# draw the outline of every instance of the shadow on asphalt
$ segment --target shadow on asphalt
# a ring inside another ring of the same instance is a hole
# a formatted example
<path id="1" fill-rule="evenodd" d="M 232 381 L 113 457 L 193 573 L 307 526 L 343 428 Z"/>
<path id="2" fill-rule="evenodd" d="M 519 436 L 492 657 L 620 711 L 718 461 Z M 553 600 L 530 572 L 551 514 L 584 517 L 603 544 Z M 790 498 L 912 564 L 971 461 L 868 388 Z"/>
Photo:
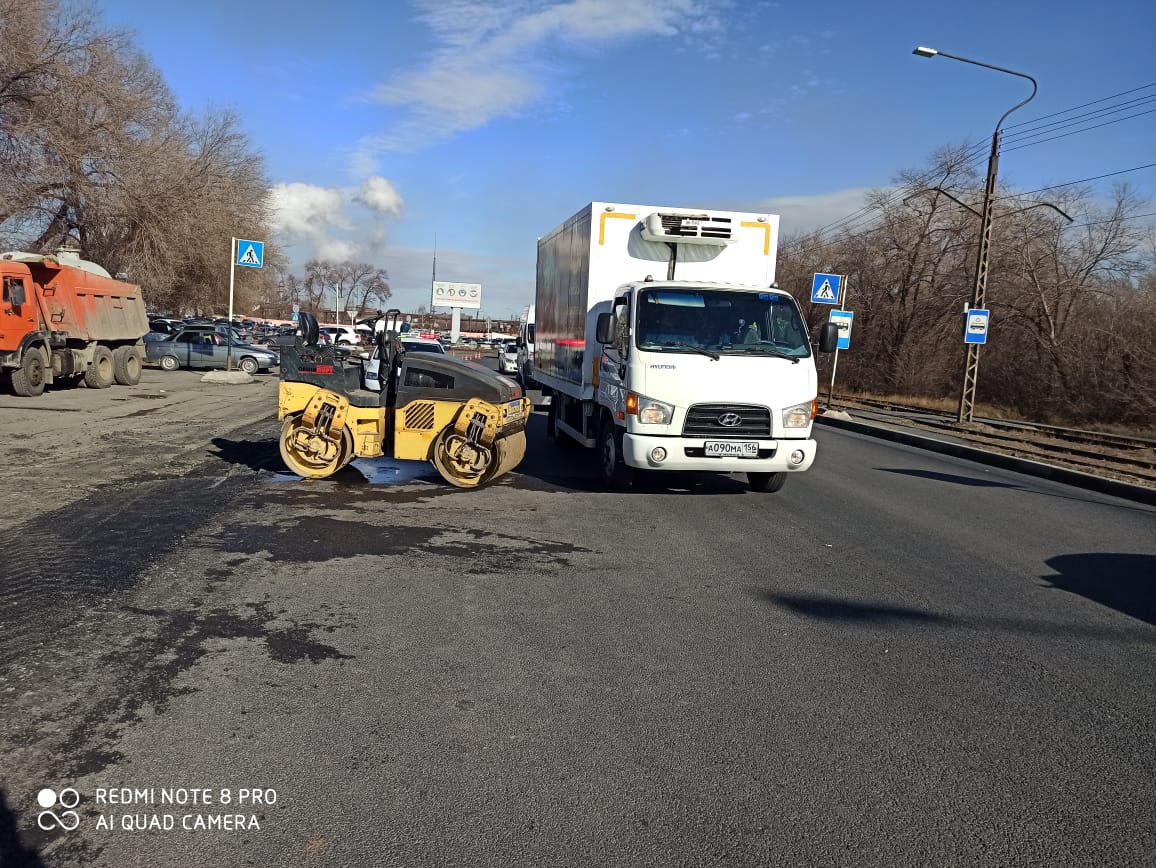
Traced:
<path id="1" fill-rule="evenodd" d="M 1048 560 L 1046 564 L 1060 575 L 1042 576 L 1054 588 L 1076 594 L 1152 625 L 1156 625 L 1156 555 L 1113 553 L 1082 553 L 1058 556 Z"/>
<path id="2" fill-rule="evenodd" d="M 512 472 L 493 483 L 524 490 L 603 493 L 606 489 L 599 476 L 594 450 L 556 444 L 546 434 L 545 413 L 537 412 L 531 416 L 526 428 L 527 450 L 523 460 Z M 619 494 L 674 495 L 733 495 L 751 493 L 742 475 L 699 472 L 639 472 L 633 487 Z M 325 481 L 345 486 L 363 486 L 367 484 L 402 484 L 420 481 L 442 486 L 439 473 L 427 462 L 386 459 L 357 459 Z M 257 472 L 271 473 L 273 481 L 301 481 L 299 477 L 285 469 L 275 438 L 240 440 L 218 437 L 211 440 L 215 459 Z"/>
<path id="3" fill-rule="evenodd" d="M 836 626 L 885 628 L 927 625 L 952 629 L 991 631 L 1039 636 L 1079 637 L 1098 641 L 1149 644 L 1153 641 L 1153 632 L 1145 627 L 1131 629 L 1012 617 L 973 617 L 942 614 L 911 607 L 864 601 L 848 600 L 824 595 L 786 594 L 755 587 L 748 590 L 752 595 L 777 609 L 783 609 L 816 621 L 826 622 Z M 1083 558 L 1134 558 L 1147 561 L 1147 588 L 1152 588 L 1152 572 L 1156 558 L 1147 556 L 1113 555 L 1109 556 L 1079 555 L 1053 559 L 1057 561 L 1070 557 Z M 1144 564 L 1135 564 L 1124 569 L 1145 569 Z M 1046 578 L 1060 588 L 1055 576 Z M 1139 574 L 1124 573 L 1139 581 Z M 1143 620 L 1142 614 L 1132 615 Z"/>
<path id="4" fill-rule="evenodd" d="M 526 427 L 527 447 L 525 458 L 510 475 L 510 486 L 522 490 L 610 493 L 600 478 L 596 451 L 571 444 L 557 444 L 546 434 L 546 413 L 537 410 L 529 419 Z M 636 473 L 636 479 L 631 488 L 614 494 L 679 495 L 731 495 L 751 493 L 744 477 L 720 473 L 692 472 L 644 472 Z"/>
<path id="5" fill-rule="evenodd" d="M 247 440 L 231 440 L 217 436 L 211 440 L 212 446 L 217 450 L 214 457 L 224 462 L 248 468 L 256 472 L 264 470 L 274 472 L 284 470 L 275 439 Z"/>
<path id="6" fill-rule="evenodd" d="M 918 469 L 876 468 L 881 471 L 914 477 L 969 486 L 1020 489 L 1021 486 L 973 477 Z"/>
<path id="7" fill-rule="evenodd" d="M 0 864 L 7 868 L 44 868 L 44 863 L 35 847 L 25 846 L 21 839 L 19 828 L 16 821 L 16 816 L 8 805 L 6 791 L 0 788 Z"/>
<path id="8" fill-rule="evenodd" d="M 814 619 L 861 624 L 950 623 L 952 619 L 916 608 L 843 600 L 820 595 L 786 594 L 756 589 L 755 594 L 768 603 Z"/>

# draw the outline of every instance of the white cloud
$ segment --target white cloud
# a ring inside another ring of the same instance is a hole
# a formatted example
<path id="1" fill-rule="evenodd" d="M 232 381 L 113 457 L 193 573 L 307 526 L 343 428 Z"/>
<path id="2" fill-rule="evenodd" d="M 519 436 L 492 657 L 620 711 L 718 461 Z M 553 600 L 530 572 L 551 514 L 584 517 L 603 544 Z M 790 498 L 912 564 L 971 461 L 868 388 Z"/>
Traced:
<path id="1" fill-rule="evenodd" d="M 286 249 L 291 259 L 298 264 L 310 258 L 339 260 L 372 260 L 384 248 L 385 232 L 383 225 L 375 224 L 370 231 L 365 231 L 366 219 L 357 213 L 367 210 L 377 219 L 399 215 L 404 207 L 402 198 L 394 186 L 385 178 L 373 175 L 358 188 L 323 187 L 299 182 L 275 185 L 272 190 L 273 227 L 279 241 Z"/>
<path id="2" fill-rule="evenodd" d="M 379 85 L 371 95 L 376 102 L 402 110 L 402 115 L 389 132 L 362 140 L 354 163 L 363 170 L 375 165 L 377 154 L 390 151 L 412 151 L 464 131 L 479 128 L 495 118 L 516 116 L 530 107 L 546 93 L 560 46 L 590 47 L 610 42 L 647 38 L 670 38 L 683 35 L 703 44 L 703 33 L 720 33 L 719 2 L 703 0 L 576 0 L 512 4 L 498 0 L 421 0 L 420 17 L 430 27 L 437 46 L 424 69 L 399 75 Z"/>
<path id="3" fill-rule="evenodd" d="M 786 237 L 816 230 L 846 218 L 864 207 L 868 193 L 882 188 L 850 188 L 814 196 L 790 197 L 777 197 L 761 200 L 749 207 L 753 210 L 779 214 L 781 231 Z"/>
<path id="4" fill-rule="evenodd" d="M 394 186 L 384 177 L 375 176 L 367 179 L 362 185 L 356 196 L 356 201 L 384 215 L 400 215 L 403 203 L 400 195 Z"/>

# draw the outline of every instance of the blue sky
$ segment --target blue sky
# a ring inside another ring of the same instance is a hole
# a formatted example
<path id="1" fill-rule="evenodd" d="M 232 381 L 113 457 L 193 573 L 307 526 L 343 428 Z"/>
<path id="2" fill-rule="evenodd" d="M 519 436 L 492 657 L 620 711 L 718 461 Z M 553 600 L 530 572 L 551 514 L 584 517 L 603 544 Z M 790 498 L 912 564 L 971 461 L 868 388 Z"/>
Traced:
<path id="1" fill-rule="evenodd" d="M 428 304 L 434 240 L 438 249 L 438 279 L 483 283 L 483 311 L 503 317 L 531 302 L 537 239 L 591 200 L 778 212 L 784 234 L 822 227 L 861 208 L 864 191 L 890 185 L 899 170 L 920 168 L 943 145 L 987 142 L 1001 114 L 1031 92 L 1028 81 L 953 60 L 912 56 L 919 44 L 1030 74 L 1039 81 L 1039 94 L 1006 123 L 1029 121 L 1156 83 L 1156 5 L 1147 0 L 1023 2 L 725 2 L 721 0 L 587 0 L 316 2 L 257 0 L 170 5 L 136 0 L 101 0 L 105 22 L 130 29 L 186 109 L 232 108 L 265 159 L 278 206 L 277 238 L 297 264 L 316 255 L 354 258 L 387 268 L 399 307 Z M 1097 122 L 1120 121 L 1016 150 L 1006 149 L 1000 163 L 1000 183 L 1031 190 L 1156 163 L 1156 113 L 1124 118 L 1156 108 L 1155 85 L 1082 110 L 1091 111 L 1134 98 L 1141 101 Z M 1125 180 L 1156 205 L 1156 166 L 1092 183 L 1098 191 Z"/>

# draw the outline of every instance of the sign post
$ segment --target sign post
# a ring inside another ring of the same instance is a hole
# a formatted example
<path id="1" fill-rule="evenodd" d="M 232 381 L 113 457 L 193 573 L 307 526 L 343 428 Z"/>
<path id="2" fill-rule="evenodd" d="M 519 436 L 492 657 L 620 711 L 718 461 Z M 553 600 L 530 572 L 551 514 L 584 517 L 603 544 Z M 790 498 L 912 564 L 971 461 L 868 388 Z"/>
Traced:
<path id="1" fill-rule="evenodd" d="M 431 306 L 448 306 L 452 308 L 451 340 L 456 343 L 460 335 L 460 320 L 462 308 L 477 310 L 481 307 L 482 284 L 438 281 L 433 280 L 431 290 Z"/>
<path id="2" fill-rule="evenodd" d="M 966 344 L 986 344 L 990 320 L 990 313 L 989 309 L 969 308 L 967 312 L 964 339 Z"/>
<path id="3" fill-rule="evenodd" d="M 846 284 L 846 278 L 840 275 L 816 274 L 813 282 L 812 295 L 812 302 L 832 304 L 841 299 L 840 309 L 830 311 L 829 321 L 837 324 L 840 332 L 838 343 L 832 358 L 832 365 L 827 404 L 829 410 L 833 405 L 833 393 L 839 350 L 849 348 L 851 326 L 854 314 L 846 309 L 846 298 L 849 292 L 842 291 Z"/>
<path id="4" fill-rule="evenodd" d="M 839 303 L 843 281 L 843 276 L 823 273 L 814 273 L 811 297 L 812 303 L 817 303 L 835 305 Z"/>
<path id="5" fill-rule="evenodd" d="M 263 250 L 264 242 L 260 242 L 240 239 L 231 237 L 229 297 L 226 370 L 231 370 L 234 302 L 235 265 L 250 267 L 261 268 L 263 264 Z"/>

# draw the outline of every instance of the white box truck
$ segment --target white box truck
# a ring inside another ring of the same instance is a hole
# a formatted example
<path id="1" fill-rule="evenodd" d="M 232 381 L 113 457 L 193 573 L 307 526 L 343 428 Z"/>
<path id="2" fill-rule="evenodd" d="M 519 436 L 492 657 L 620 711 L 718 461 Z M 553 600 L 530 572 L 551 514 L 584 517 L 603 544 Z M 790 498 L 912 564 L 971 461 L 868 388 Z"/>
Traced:
<path id="1" fill-rule="evenodd" d="M 552 398 L 547 428 L 551 436 L 597 449 L 603 478 L 610 487 L 629 487 L 636 469 L 744 472 L 752 490 L 779 491 L 788 474 L 808 470 L 816 455 L 811 423 L 817 410 L 817 375 L 808 333 L 795 300 L 774 283 L 779 225 L 778 215 L 594 202 L 538 241 L 533 378 Z M 824 324 L 819 341 L 819 351 L 830 352 L 837 346 L 837 326 Z"/>

